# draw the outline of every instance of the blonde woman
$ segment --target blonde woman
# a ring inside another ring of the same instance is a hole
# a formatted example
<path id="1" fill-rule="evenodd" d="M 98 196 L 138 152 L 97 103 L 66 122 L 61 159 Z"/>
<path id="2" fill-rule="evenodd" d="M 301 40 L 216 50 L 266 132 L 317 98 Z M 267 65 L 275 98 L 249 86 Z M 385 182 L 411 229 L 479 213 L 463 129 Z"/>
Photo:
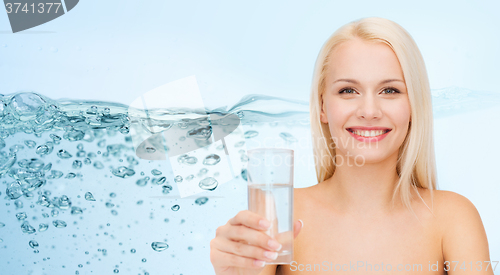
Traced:
<path id="1" fill-rule="evenodd" d="M 318 184 L 307 188 L 294 189 L 294 223 L 294 260 L 288 265 L 263 265 L 275 257 L 280 246 L 263 233 L 270 222 L 249 211 L 242 211 L 216 230 L 216 236 L 211 242 L 211 261 L 217 275 L 322 274 L 326 273 L 359 274 L 493 274 L 486 235 L 480 216 L 472 203 L 464 197 L 453 192 L 437 190 L 433 135 L 433 121 L 430 89 L 425 64 L 416 43 L 402 27 L 387 19 L 372 17 L 352 22 L 338 29 L 324 44 L 317 59 L 314 72 L 310 104 L 311 127 Z"/>

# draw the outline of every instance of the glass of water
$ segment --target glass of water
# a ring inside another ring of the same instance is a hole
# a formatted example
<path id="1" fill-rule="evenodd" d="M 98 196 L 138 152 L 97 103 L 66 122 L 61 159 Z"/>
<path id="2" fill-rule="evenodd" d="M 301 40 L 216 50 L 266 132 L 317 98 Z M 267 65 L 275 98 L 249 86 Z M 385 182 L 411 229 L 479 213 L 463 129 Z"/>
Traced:
<path id="1" fill-rule="evenodd" d="M 271 222 L 271 227 L 265 232 L 270 236 L 277 240 L 283 246 L 279 252 L 277 259 L 272 262 L 268 262 L 265 264 L 289 264 L 293 259 L 293 176 L 294 153 L 293 150 L 276 148 L 259 148 L 246 151 L 249 157 L 247 169 L 248 189 L 248 206 L 249 210 L 262 216 Z"/>

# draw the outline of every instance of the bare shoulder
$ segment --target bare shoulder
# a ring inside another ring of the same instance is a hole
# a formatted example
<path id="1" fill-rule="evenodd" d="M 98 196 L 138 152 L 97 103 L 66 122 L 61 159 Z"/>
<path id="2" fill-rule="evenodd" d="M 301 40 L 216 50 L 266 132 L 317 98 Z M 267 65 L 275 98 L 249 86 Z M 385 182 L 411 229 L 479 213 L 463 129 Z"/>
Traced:
<path id="1" fill-rule="evenodd" d="M 443 257 L 445 261 L 455 261 L 461 259 L 470 261 L 477 260 L 489 261 L 489 250 L 486 233 L 479 213 L 473 203 L 464 196 L 451 191 L 434 190 L 434 204 L 435 214 L 439 221 L 442 232 L 442 245 Z M 456 274 L 454 272 L 449 274 Z"/>

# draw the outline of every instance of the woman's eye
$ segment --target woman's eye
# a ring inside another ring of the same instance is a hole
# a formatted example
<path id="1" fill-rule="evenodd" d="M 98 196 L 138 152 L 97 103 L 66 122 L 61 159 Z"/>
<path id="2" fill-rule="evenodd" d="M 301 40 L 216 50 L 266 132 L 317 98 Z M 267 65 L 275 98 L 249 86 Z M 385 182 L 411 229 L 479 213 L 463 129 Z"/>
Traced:
<path id="1" fill-rule="evenodd" d="M 347 89 L 344 89 L 338 92 L 341 94 L 343 93 L 348 94 L 352 94 L 356 92 L 354 90 L 350 88 L 345 88 Z"/>
<path id="2" fill-rule="evenodd" d="M 385 94 L 395 94 L 400 93 L 397 89 L 391 88 L 387 88 L 382 91 L 387 93 Z M 386 92 L 387 91 L 389 92 Z"/>

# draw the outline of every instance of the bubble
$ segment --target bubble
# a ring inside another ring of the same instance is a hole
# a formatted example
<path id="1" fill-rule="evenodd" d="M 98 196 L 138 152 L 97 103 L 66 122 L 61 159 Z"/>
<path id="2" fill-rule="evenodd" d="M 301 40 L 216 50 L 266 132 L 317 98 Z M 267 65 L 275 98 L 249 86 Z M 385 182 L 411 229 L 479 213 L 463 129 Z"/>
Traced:
<path id="1" fill-rule="evenodd" d="M 92 193 L 90 192 L 86 192 L 84 197 L 86 197 L 84 198 L 88 201 L 96 201 Z"/>
<path id="2" fill-rule="evenodd" d="M 152 175 L 157 176 L 162 175 L 162 172 L 156 169 L 152 169 L 154 170 L 151 170 Z"/>
<path id="3" fill-rule="evenodd" d="M 23 233 L 32 234 L 36 232 L 35 228 L 30 225 L 28 221 L 24 221 L 21 226 L 22 231 Z"/>
<path id="4" fill-rule="evenodd" d="M 39 223 L 39 232 L 43 232 L 47 230 L 48 228 L 48 224 L 41 223 L 40 225 Z"/>
<path id="5" fill-rule="evenodd" d="M 5 224 L 1 222 L 0 223 L 0 228 L 6 227 L 5 226 Z"/>
<path id="6" fill-rule="evenodd" d="M 134 175 L 135 173 L 135 171 L 124 166 L 121 166 L 116 169 L 113 169 L 112 172 L 115 176 L 123 178 L 126 178 Z"/>
<path id="7" fill-rule="evenodd" d="M 60 212 L 56 209 L 53 209 L 51 212 L 51 216 L 53 217 L 57 217 L 59 213 Z"/>
<path id="8" fill-rule="evenodd" d="M 17 199 L 23 195 L 22 189 L 19 181 L 15 181 L 17 182 L 10 183 L 7 188 L 6 191 L 7 196 L 12 200 Z"/>
<path id="9" fill-rule="evenodd" d="M 16 214 L 16 218 L 20 221 L 25 220 L 27 218 L 27 214 L 24 212 L 20 212 Z"/>
<path id="10" fill-rule="evenodd" d="M 114 269 L 113 272 L 115 273 L 119 273 L 119 270 L 118 269 Z"/>
<path id="11" fill-rule="evenodd" d="M 83 212 L 83 210 L 81 208 L 74 206 L 71 209 L 71 214 L 73 215 L 82 214 Z"/>
<path id="12" fill-rule="evenodd" d="M 156 152 L 156 148 L 152 147 L 146 147 L 146 152 L 148 153 L 152 153 Z"/>
<path id="13" fill-rule="evenodd" d="M 211 154 L 207 156 L 206 156 L 204 160 L 203 159 L 203 164 L 206 165 L 215 165 L 219 163 L 221 159 L 217 154 Z"/>
<path id="14" fill-rule="evenodd" d="M 143 186 L 147 185 L 148 180 L 149 182 L 150 177 L 146 176 L 145 178 L 139 179 L 136 181 L 136 185 L 141 186 Z"/>
<path id="15" fill-rule="evenodd" d="M 180 156 L 177 159 L 179 163 L 184 164 L 193 165 L 197 163 L 197 158 L 195 157 L 191 157 L 185 154 Z"/>
<path id="16" fill-rule="evenodd" d="M 148 259 L 144 258 L 143 257 L 142 262 L 146 262 L 147 260 Z"/>
<path id="17" fill-rule="evenodd" d="M 179 205 L 173 205 L 171 208 L 172 209 L 170 210 L 177 211 L 181 208 L 180 207 Z"/>
<path id="18" fill-rule="evenodd" d="M 186 178 L 187 181 L 189 181 L 193 179 L 194 177 L 194 175 L 190 174 L 192 175 L 190 175 L 187 177 Z"/>
<path id="19" fill-rule="evenodd" d="M 82 165 L 82 162 L 79 160 L 74 160 L 72 166 L 73 169 L 81 169 Z"/>
<path id="20" fill-rule="evenodd" d="M 216 179 L 211 177 L 207 177 L 199 182 L 199 187 L 202 189 L 212 191 L 216 189 L 218 185 L 218 183 Z"/>
<path id="21" fill-rule="evenodd" d="M 29 246 L 32 248 L 37 248 L 39 246 L 38 242 L 34 241 L 36 240 L 32 240 L 30 241 L 29 242 Z"/>
<path id="22" fill-rule="evenodd" d="M 166 182 L 166 177 L 162 177 L 158 178 L 153 178 L 151 181 L 151 183 L 156 185 L 160 185 Z"/>
<path id="23" fill-rule="evenodd" d="M 111 214 L 116 216 L 117 214 L 118 216 L 118 212 L 115 210 L 111 210 Z"/>
<path id="24" fill-rule="evenodd" d="M 36 146 L 36 142 L 32 140 L 25 140 L 24 142 L 27 147 L 30 148 L 34 148 Z"/>
<path id="25" fill-rule="evenodd" d="M 67 226 L 66 222 L 65 222 L 61 220 L 55 220 L 52 222 L 55 227 L 58 228 L 65 228 Z"/>
<path id="26" fill-rule="evenodd" d="M 163 190 L 162 191 L 163 194 L 169 194 L 172 189 L 172 186 L 168 185 L 165 185 L 163 186 L 162 187 Z"/>
<path id="27" fill-rule="evenodd" d="M 298 140 L 290 134 L 286 132 L 283 132 L 278 135 L 283 139 L 288 142 L 295 142 Z"/>
<path id="28" fill-rule="evenodd" d="M 259 133 L 258 132 L 253 130 L 248 130 L 250 131 L 246 131 L 244 134 L 244 138 L 248 139 L 258 136 Z"/>
<path id="29" fill-rule="evenodd" d="M 60 144 L 61 138 L 61 137 L 55 134 L 51 134 L 49 135 L 52 140 L 53 140 L 54 144 Z"/>
<path id="30" fill-rule="evenodd" d="M 105 205 L 107 208 L 111 208 L 115 206 L 114 204 L 110 202 L 106 202 Z"/>
<path id="31" fill-rule="evenodd" d="M 242 141 L 238 142 L 233 146 L 237 148 L 238 147 L 242 147 L 245 143 L 245 141 Z"/>
<path id="32" fill-rule="evenodd" d="M 60 149 L 57 154 L 57 156 L 61 158 L 62 159 L 67 159 L 72 157 L 72 155 L 70 153 L 63 149 Z"/>
<path id="33" fill-rule="evenodd" d="M 162 242 L 153 242 L 151 245 L 151 246 L 155 251 L 159 252 L 163 251 L 169 247 L 170 246 L 166 243 Z"/>
<path id="34" fill-rule="evenodd" d="M 93 166 L 97 169 L 103 169 L 104 167 L 104 165 L 99 161 L 95 161 Z"/>
<path id="35" fill-rule="evenodd" d="M 247 169 L 242 169 L 241 174 L 242 178 L 246 181 L 248 180 L 247 177 Z"/>
<path id="36" fill-rule="evenodd" d="M 205 204 L 208 200 L 208 198 L 206 197 L 199 197 L 201 198 L 197 198 L 195 201 L 195 202 L 197 205 L 201 205 Z"/>
<path id="37" fill-rule="evenodd" d="M 110 197 L 113 198 L 117 197 L 116 196 L 116 193 L 112 192 L 111 194 L 110 192 Z"/>
<path id="38" fill-rule="evenodd" d="M 198 140 L 206 140 L 211 136 L 212 132 L 212 130 L 211 126 L 204 126 L 206 127 L 202 127 L 191 130 L 187 132 L 187 137 L 192 138 Z"/>
<path id="39" fill-rule="evenodd" d="M 132 248 L 131 251 L 131 253 L 136 253 L 136 249 Z"/>
<path id="40" fill-rule="evenodd" d="M 183 180 L 182 176 L 178 175 L 174 178 L 174 181 L 177 183 L 181 183 Z"/>

